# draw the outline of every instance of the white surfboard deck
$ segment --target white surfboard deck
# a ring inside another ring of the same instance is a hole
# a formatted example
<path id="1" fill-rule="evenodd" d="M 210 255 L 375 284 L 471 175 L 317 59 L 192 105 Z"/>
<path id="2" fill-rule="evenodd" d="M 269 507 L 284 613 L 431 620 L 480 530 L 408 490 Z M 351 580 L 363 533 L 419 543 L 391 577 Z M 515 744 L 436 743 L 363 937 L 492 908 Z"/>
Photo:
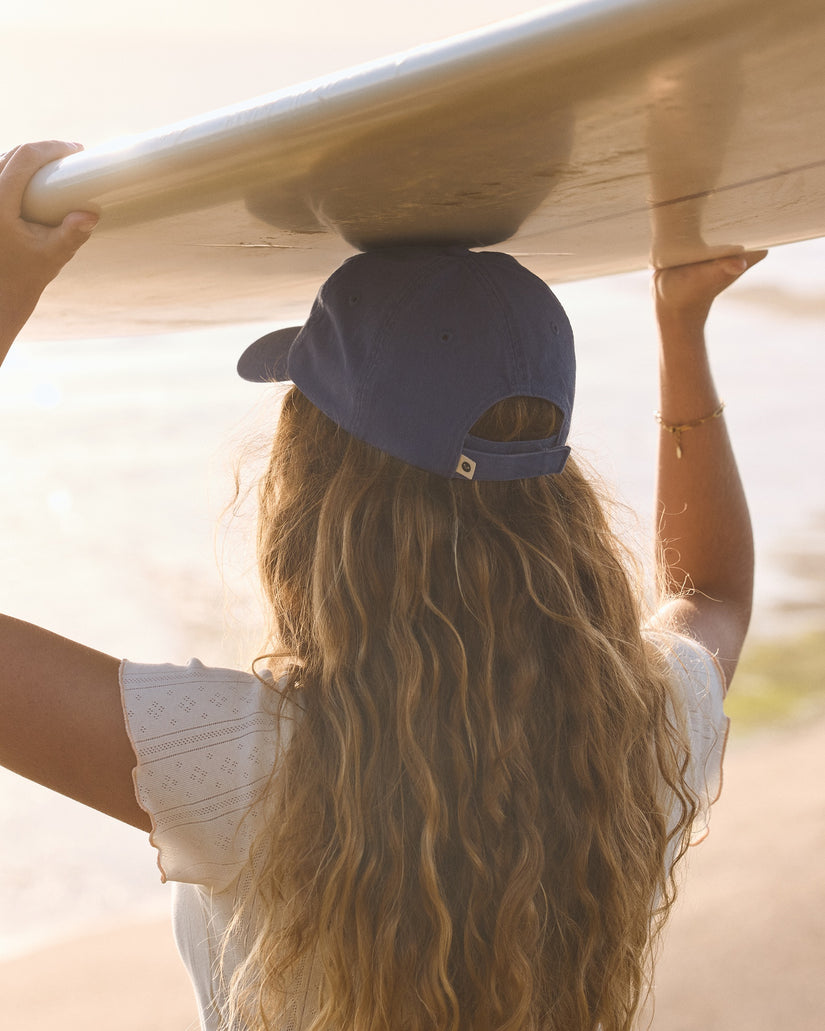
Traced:
<path id="1" fill-rule="evenodd" d="M 819 0 L 586 0 L 565 4 L 288 89 L 134 138 L 124 138 L 55 163 L 39 173 L 26 195 L 25 216 L 54 224 L 72 209 L 99 210 L 101 225 L 76 259 L 48 290 L 30 331 L 39 336 L 120 335 L 254 321 L 302 319 L 320 282 L 355 248 L 414 242 L 447 242 L 507 249 L 549 282 L 595 277 L 654 264 L 672 265 L 751 247 L 770 246 L 825 234 L 825 2 Z"/>

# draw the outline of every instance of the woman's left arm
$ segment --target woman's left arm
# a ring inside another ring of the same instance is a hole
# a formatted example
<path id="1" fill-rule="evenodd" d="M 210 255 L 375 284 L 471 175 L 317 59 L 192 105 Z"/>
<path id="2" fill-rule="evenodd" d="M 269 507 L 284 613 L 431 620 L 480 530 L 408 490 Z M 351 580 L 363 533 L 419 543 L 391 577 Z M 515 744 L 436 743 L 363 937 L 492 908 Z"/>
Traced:
<path id="1" fill-rule="evenodd" d="M 142 829 L 149 829 L 149 819 L 136 801 L 132 779 L 135 758 L 125 726 L 120 697 L 119 660 L 12 618 L 0 615 L 0 765 Z M 45 164 L 78 150 L 76 145 L 51 142 L 21 146 L 0 158 L 0 361 L 34 309 L 43 290 L 88 237 L 97 219 L 84 211 L 69 214 L 57 228 L 36 225 L 21 219 L 22 198 L 32 175 Z"/>

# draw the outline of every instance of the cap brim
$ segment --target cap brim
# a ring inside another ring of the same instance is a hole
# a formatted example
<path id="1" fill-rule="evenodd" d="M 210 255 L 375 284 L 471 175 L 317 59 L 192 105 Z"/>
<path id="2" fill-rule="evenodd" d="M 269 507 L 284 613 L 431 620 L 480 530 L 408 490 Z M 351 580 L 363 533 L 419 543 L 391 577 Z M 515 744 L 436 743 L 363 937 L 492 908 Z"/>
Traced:
<path id="1" fill-rule="evenodd" d="M 288 364 L 288 354 L 292 344 L 302 327 L 290 327 L 274 331 L 258 339 L 243 352 L 237 364 L 237 372 L 244 379 L 251 382 L 276 382 L 289 381 Z"/>

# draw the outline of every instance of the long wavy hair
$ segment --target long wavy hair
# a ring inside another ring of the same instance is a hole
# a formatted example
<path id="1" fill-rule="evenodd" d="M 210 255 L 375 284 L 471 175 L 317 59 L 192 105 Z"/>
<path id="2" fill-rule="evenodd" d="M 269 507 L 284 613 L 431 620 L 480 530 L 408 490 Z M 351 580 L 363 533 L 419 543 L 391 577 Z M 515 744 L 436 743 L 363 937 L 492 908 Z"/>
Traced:
<path id="1" fill-rule="evenodd" d="M 688 752 L 662 661 L 642 641 L 637 589 L 596 492 L 571 458 L 562 474 L 511 482 L 450 481 L 417 469 L 352 438 L 293 388 L 286 398 L 260 497 L 258 546 L 260 575 L 272 616 L 270 665 L 279 676 L 281 713 L 298 713 L 288 747 L 272 775 L 267 830 L 256 847 L 252 884 L 230 933 L 253 926 L 246 959 L 233 973 L 224 1023 L 231 1028 L 361 1031 L 628 1031 L 647 991 L 653 941 L 676 896 L 671 860 L 683 854 L 697 805 L 684 781 Z M 522 397 L 499 403 L 472 430 L 489 439 L 536 439 L 551 435 L 558 412 L 548 403 Z M 318 982 L 303 1016 L 294 1001 Z"/>

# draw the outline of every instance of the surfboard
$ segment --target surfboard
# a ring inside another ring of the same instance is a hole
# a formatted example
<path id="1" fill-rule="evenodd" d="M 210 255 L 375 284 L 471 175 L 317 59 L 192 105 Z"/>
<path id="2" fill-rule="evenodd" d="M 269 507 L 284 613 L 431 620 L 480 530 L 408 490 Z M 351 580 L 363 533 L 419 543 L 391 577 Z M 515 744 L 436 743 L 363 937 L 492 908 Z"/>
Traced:
<path id="1" fill-rule="evenodd" d="M 24 214 L 34 220 L 55 224 L 71 209 L 98 210 L 102 220 L 92 239 L 48 291 L 31 328 L 39 336 L 142 333 L 230 323 L 302 319 L 321 281 L 353 250 L 399 243 L 454 243 L 507 250 L 549 282 L 588 278 L 654 265 L 674 265 L 732 251 L 825 236 L 825 4 L 818 0 L 590 0 L 543 8 L 522 17 L 340 72 L 135 137 L 119 139 L 58 162 L 39 172 L 26 195 Z"/>

